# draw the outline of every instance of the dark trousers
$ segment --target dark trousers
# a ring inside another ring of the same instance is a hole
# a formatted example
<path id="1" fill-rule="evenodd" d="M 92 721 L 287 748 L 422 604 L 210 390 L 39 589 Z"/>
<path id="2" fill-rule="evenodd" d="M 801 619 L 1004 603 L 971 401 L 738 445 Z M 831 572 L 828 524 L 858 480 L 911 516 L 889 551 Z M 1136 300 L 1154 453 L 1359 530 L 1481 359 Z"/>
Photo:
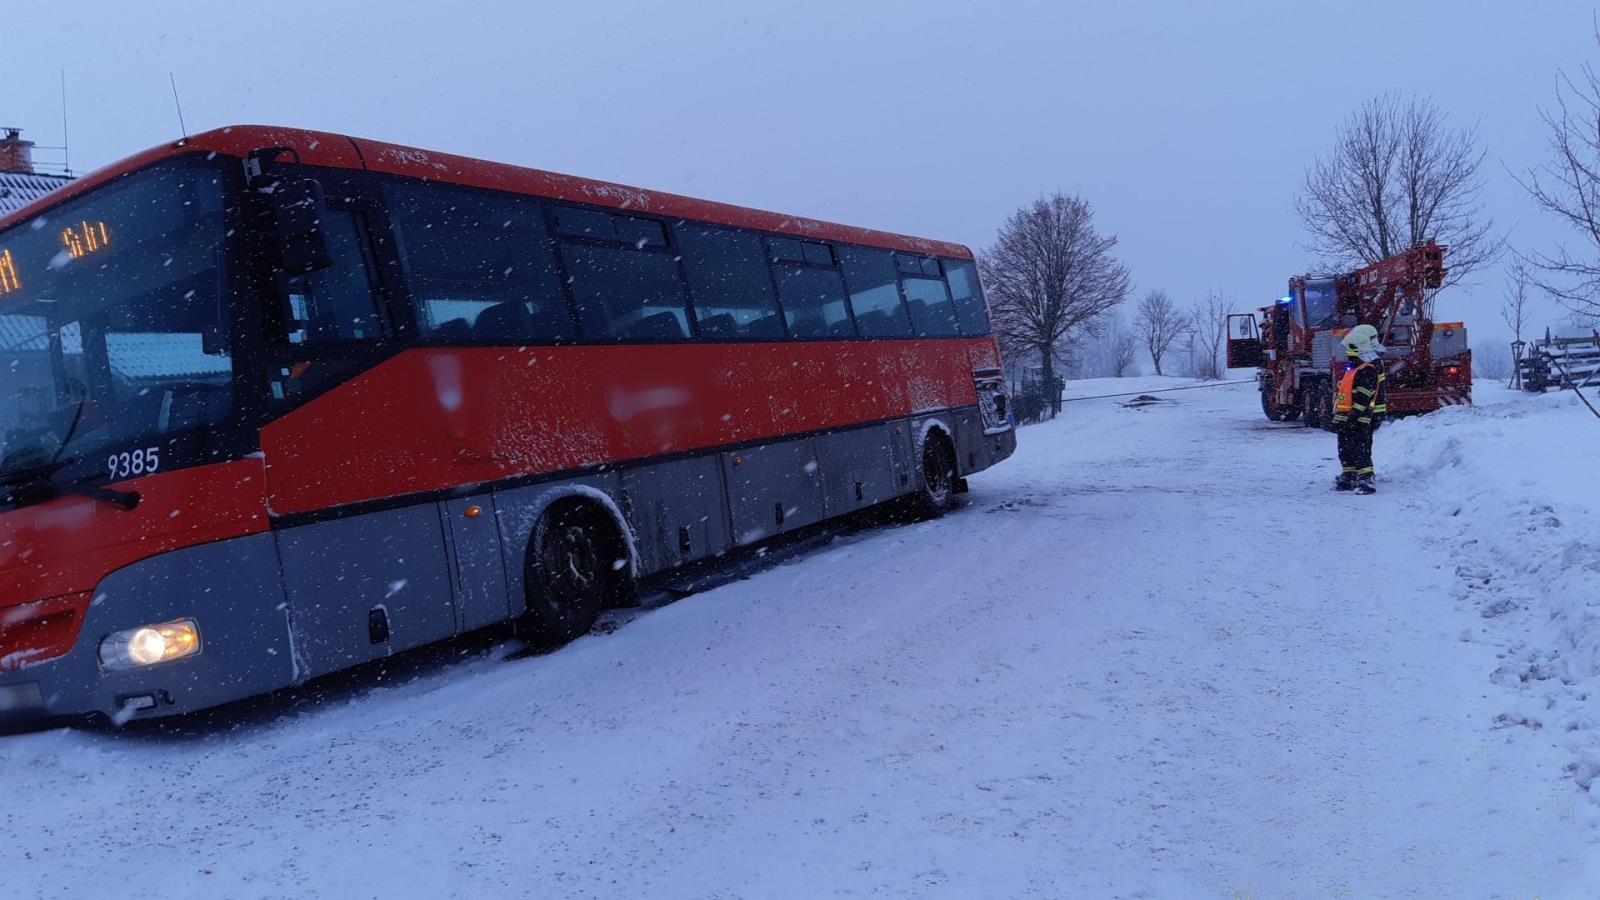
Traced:
<path id="1" fill-rule="evenodd" d="M 1369 477 L 1373 476 L 1372 443 L 1374 428 L 1354 422 L 1350 422 L 1340 426 L 1337 432 L 1338 455 L 1345 474 L 1361 477 Z"/>

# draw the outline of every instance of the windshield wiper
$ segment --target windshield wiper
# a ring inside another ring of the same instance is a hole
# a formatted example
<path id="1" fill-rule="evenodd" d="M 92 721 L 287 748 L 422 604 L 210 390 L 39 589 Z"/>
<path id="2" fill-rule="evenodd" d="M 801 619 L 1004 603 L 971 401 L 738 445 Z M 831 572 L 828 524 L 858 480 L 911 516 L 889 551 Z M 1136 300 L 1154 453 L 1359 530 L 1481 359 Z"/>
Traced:
<path id="1" fill-rule="evenodd" d="M 75 482 L 60 483 L 54 480 L 55 475 L 78 461 L 76 457 L 64 457 L 65 451 L 75 436 L 87 402 L 85 397 L 77 405 L 71 423 L 54 456 L 47 462 L 24 466 L 0 472 L 0 487 L 11 488 L 0 495 L 0 505 L 26 506 L 46 502 L 61 496 L 71 494 L 114 505 L 131 511 L 140 504 L 141 497 L 137 492 L 117 490 Z"/>
<path id="2" fill-rule="evenodd" d="M 11 486 L 25 484 L 42 480 L 48 480 L 56 473 L 76 462 L 74 457 L 64 459 L 54 459 L 48 462 L 7 470 L 0 473 L 0 485 Z"/>
<path id="3" fill-rule="evenodd" d="M 138 492 L 111 489 L 106 487 L 74 483 L 60 485 L 64 493 L 73 494 L 110 504 L 126 510 L 132 510 L 140 504 L 142 497 Z"/>
<path id="4" fill-rule="evenodd" d="M 100 486 L 84 484 L 76 481 L 58 482 L 53 476 L 78 461 L 69 457 L 0 473 L 0 488 L 6 488 L 0 495 L 0 505 L 28 506 L 46 502 L 64 495 L 76 495 L 107 503 L 129 510 L 138 506 L 142 498 L 137 492 L 116 490 Z"/>

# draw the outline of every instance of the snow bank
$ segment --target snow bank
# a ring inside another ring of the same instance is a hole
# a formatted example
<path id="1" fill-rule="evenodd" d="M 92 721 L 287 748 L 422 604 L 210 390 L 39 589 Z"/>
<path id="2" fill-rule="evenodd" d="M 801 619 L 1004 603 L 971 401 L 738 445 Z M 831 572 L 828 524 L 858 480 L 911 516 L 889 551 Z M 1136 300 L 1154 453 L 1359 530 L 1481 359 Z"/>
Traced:
<path id="1" fill-rule="evenodd" d="M 1502 663 L 1491 679 L 1514 693 L 1497 722 L 1500 727 L 1523 727 L 1552 736 L 1573 756 L 1567 773 L 1586 791 L 1600 772 L 1600 714 L 1584 701 L 1600 683 L 1600 482 L 1595 476 L 1600 424 L 1570 391 L 1539 396 L 1508 392 L 1496 383 L 1478 385 L 1479 406 L 1452 408 L 1424 418 L 1404 420 L 1382 430 L 1375 447 L 1380 476 L 1437 519 L 1439 528 L 1425 538 L 1442 546 L 1455 574 L 1454 598 L 1477 613 L 1483 624 L 1460 637 L 1497 646 Z"/>

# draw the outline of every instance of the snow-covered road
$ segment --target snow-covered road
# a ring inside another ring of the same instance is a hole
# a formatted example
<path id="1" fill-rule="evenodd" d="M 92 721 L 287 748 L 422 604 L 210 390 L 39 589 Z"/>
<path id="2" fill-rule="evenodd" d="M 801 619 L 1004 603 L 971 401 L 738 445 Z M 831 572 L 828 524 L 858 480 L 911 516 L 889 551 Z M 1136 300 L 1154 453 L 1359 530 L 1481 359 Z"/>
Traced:
<path id="1" fill-rule="evenodd" d="M 0 739 L 0 895 L 160 897 L 1444 897 L 1599 897 L 1594 804 L 1561 773 L 1572 751 L 1529 729 L 1494 728 L 1507 690 L 1489 679 L 1501 661 L 1459 591 L 1459 563 L 1422 484 L 1390 480 L 1374 498 L 1330 493 L 1332 437 L 1262 420 L 1249 385 L 1180 392 L 1138 410 L 1105 399 L 1071 404 L 1061 420 L 1022 431 L 1017 458 L 974 480 L 966 508 L 940 521 L 869 531 L 742 581 L 694 596 L 542 657 L 505 662 L 482 656 L 324 702 L 172 734 L 56 732 Z M 1405 421 L 1378 435 L 1380 478 L 1412 429 L 1453 427 Z"/>

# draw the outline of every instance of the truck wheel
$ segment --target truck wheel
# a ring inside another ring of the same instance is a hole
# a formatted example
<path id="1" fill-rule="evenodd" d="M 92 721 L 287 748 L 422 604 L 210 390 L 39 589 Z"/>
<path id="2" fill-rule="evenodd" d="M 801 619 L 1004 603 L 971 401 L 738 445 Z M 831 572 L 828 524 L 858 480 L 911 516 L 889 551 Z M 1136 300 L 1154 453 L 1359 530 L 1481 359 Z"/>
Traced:
<path id="1" fill-rule="evenodd" d="M 1321 399 L 1321 382 L 1314 380 L 1302 387 L 1301 395 L 1302 399 L 1302 419 L 1307 428 L 1323 428 L 1323 423 Z"/>
<path id="2" fill-rule="evenodd" d="M 1315 395 L 1317 400 L 1319 427 L 1330 432 L 1335 429 L 1332 390 L 1329 381 L 1319 381 Z"/>
<path id="3" fill-rule="evenodd" d="M 1263 413 L 1269 421 L 1278 422 L 1284 421 L 1288 416 L 1287 412 L 1276 407 L 1274 403 L 1275 391 L 1275 381 L 1269 377 L 1263 379 L 1261 385 L 1261 401 Z"/>
<path id="4" fill-rule="evenodd" d="M 518 625 L 536 643 L 563 644 L 588 632 L 604 609 L 623 601 L 633 586 L 627 551 L 615 523 L 603 511 L 583 502 L 558 503 L 545 513 L 534 530 L 525 564 L 525 612 Z"/>

